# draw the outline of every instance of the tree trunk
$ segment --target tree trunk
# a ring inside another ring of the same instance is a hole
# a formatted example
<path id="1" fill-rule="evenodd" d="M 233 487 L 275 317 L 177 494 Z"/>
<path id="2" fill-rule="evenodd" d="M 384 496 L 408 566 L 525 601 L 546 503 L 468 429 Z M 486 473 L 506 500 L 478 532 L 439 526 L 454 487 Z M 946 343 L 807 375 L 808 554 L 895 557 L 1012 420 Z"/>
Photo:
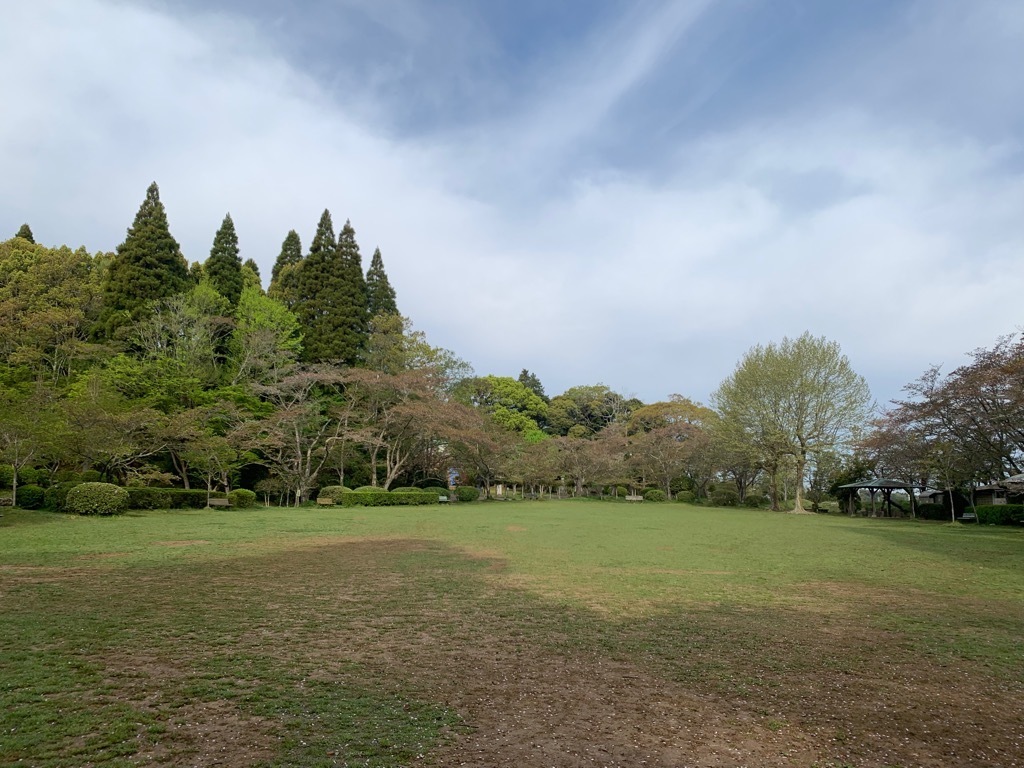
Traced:
<path id="1" fill-rule="evenodd" d="M 798 452 L 797 459 L 796 476 L 795 491 L 794 512 L 804 512 L 803 505 L 803 480 L 806 467 L 806 451 L 802 449 Z"/>

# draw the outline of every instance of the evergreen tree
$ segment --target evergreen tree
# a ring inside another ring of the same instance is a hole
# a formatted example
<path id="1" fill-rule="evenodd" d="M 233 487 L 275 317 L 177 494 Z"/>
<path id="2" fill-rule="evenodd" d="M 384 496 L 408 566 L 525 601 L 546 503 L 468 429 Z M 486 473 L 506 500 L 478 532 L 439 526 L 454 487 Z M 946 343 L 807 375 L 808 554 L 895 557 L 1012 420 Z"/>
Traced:
<path id="1" fill-rule="evenodd" d="M 22 238 L 27 240 L 31 243 L 35 244 L 34 236 L 31 229 L 27 223 L 23 223 L 14 237 Z"/>
<path id="2" fill-rule="evenodd" d="M 104 284 L 104 306 L 101 318 L 101 333 L 111 336 L 117 328 L 143 316 L 149 303 L 155 300 L 180 293 L 188 288 L 190 283 L 189 268 L 177 242 L 170 233 L 165 210 L 159 198 L 159 190 L 155 181 L 150 186 L 124 242 L 117 247 L 116 254 L 109 266 Z"/>
<path id="3" fill-rule="evenodd" d="M 545 393 L 544 388 L 538 377 L 533 373 L 524 368 L 521 372 L 517 380 L 539 397 L 547 403 L 549 400 Z"/>
<path id="4" fill-rule="evenodd" d="M 366 286 L 354 230 L 347 221 L 333 250 L 326 247 L 334 241 L 329 215 L 326 211 L 309 254 L 303 263 L 299 276 L 299 299 L 295 306 L 295 311 L 301 322 L 304 333 L 304 359 L 309 362 L 331 361 L 353 364 L 358 361 L 365 346 L 368 334 Z"/>
<path id="5" fill-rule="evenodd" d="M 204 266 L 205 273 L 215 289 L 230 302 L 233 307 L 237 305 L 243 287 L 242 262 L 239 253 L 238 239 L 232 218 L 228 212 L 215 236 L 209 257 Z"/>
<path id="6" fill-rule="evenodd" d="M 366 286 L 368 313 L 369 317 L 372 318 L 382 314 L 395 315 L 399 314 L 396 303 L 396 294 L 387 277 L 379 248 L 377 248 L 372 256 L 371 264 L 366 276 Z"/>
<path id="7" fill-rule="evenodd" d="M 255 261 L 251 258 L 246 260 L 242 266 L 241 275 L 242 273 L 243 290 L 246 288 L 254 288 L 263 293 L 262 283 L 259 268 Z"/>
<path id="8" fill-rule="evenodd" d="M 290 230 L 283 241 L 280 253 L 272 269 L 271 279 L 267 294 L 284 304 L 287 308 L 294 310 L 298 295 L 298 277 L 303 260 L 300 237 L 295 230 Z M 333 228 L 330 222 L 329 212 L 325 211 L 327 229 L 330 233 L 329 238 L 333 242 Z M 326 226 L 322 216 L 320 227 Z"/>

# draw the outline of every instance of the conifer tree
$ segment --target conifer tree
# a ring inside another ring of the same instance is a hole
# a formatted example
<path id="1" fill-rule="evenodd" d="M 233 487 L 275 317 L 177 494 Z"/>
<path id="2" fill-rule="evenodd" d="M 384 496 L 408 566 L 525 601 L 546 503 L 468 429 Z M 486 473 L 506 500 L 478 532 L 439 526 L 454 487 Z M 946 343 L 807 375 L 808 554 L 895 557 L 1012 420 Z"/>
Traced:
<path id="1" fill-rule="evenodd" d="M 280 253 L 272 269 L 271 280 L 272 285 L 277 280 L 283 267 L 300 263 L 302 260 L 302 254 L 301 241 L 297 232 L 293 229 L 288 232 L 282 244 Z"/>
<path id="2" fill-rule="evenodd" d="M 272 269 L 270 284 L 268 290 L 268 296 L 276 299 L 290 309 L 294 309 L 298 296 L 298 276 L 303 260 L 300 237 L 295 230 L 290 230 L 283 241 L 280 253 Z M 330 238 L 333 242 L 333 228 L 330 224 L 329 212 L 325 211 L 328 220 L 327 225 L 331 228 Z M 325 223 L 322 217 L 321 226 Z"/>
<path id="3" fill-rule="evenodd" d="M 231 303 L 232 307 L 236 306 L 240 297 L 243 285 L 241 269 L 242 263 L 239 253 L 238 237 L 229 212 L 215 236 L 209 257 L 204 266 L 206 275 L 215 289 Z"/>
<path id="4" fill-rule="evenodd" d="M 334 241 L 329 215 L 326 211 L 309 254 L 303 263 L 299 276 L 299 298 L 295 306 L 295 311 L 301 322 L 304 334 L 304 359 L 309 362 L 333 361 L 352 365 L 358 361 L 367 339 L 368 324 L 365 281 L 354 230 L 347 221 L 334 248 L 326 247 Z"/>
<path id="5" fill-rule="evenodd" d="M 31 229 L 27 223 L 23 223 L 14 237 L 22 238 L 27 240 L 31 243 L 35 244 L 34 236 Z"/>
<path id="6" fill-rule="evenodd" d="M 258 265 L 252 258 L 246 260 L 242 266 L 241 272 L 242 276 L 243 290 L 246 288 L 254 288 L 263 293 L 262 283 Z"/>
<path id="7" fill-rule="evenodd" d="M 382 314 L 391 315 L 399 314 L 396 302 L 396 294 L 387 277 L 379 248 L 377 248 L 371 260 L 371 264 L 366 276 L 366 284 L 368 316 L 372 318 Z"/>
<path id="8" fill-rule="evenodd" d="M 170 233 L 165 209 L 160 200 L 158 185 L 154 182 L 150 186 L 123 243 L 119 245 L 108 269 L 103 287 L 104 305 L 100 321 L 100 332 L 111 337 L 116 329 L 144 315 L 148 304 L 154 300 L 177 294 L 187 289 L 190 283 L 189 268 L 177 242 Z"/>

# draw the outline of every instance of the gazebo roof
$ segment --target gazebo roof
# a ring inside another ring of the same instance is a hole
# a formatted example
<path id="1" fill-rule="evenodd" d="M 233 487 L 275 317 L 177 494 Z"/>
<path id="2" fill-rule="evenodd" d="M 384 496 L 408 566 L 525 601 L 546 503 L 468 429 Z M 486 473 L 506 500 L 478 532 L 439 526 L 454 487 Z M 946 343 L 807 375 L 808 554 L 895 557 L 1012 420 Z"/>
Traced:
<path id="1" fill-rule="evenodd" d="M 897 489 L 906 490 L 912 490 L 922 486 L 908 484 L 898 480 L 892 479 L 879 478 L 870 480 L 847 484 L 839 486 L 840 488 L 872 490 L 893 490 Z"/>

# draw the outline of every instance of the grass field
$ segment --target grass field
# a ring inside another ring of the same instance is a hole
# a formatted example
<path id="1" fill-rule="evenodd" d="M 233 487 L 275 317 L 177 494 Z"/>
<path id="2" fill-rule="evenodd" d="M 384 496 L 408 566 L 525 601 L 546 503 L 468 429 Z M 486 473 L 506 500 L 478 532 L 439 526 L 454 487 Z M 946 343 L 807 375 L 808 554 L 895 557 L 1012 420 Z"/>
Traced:
<path id="1" fill-rule="evenodd" d="M 143 765 L 304 766 L 497 765 L 541 766 L 1024 766 L 1024 530 L 661 505 L 585 502 L 522 502 L 461 505 L 442 509 L 272 509 L 137 513 L 105 520 L 6 510 L 0 522 L 0 765 L 83 767 Z"/>

